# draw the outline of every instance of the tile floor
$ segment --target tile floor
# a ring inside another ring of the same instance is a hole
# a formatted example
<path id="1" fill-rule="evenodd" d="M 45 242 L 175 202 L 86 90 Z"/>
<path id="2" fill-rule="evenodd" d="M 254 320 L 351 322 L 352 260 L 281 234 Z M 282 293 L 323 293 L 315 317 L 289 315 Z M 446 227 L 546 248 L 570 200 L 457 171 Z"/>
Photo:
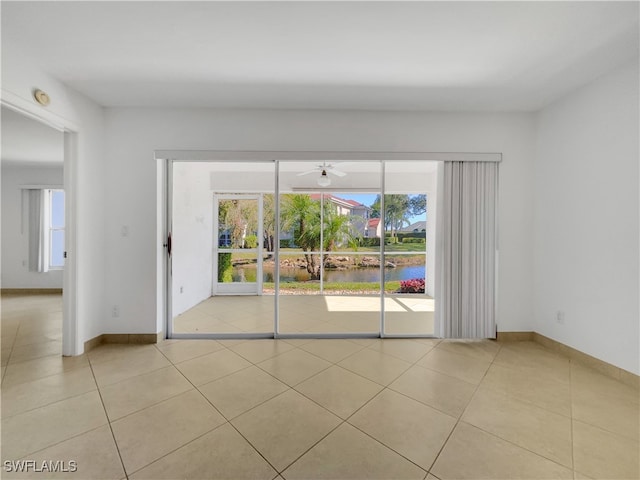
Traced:
<path id="1" fill-rule="evenodd" d="M 379 296 L 351 295 L 281 295 L 279 301 L 279 324 L 281 333 L 377 333 L 380 329 L 380 315 L 381 301 Z M 178 333 L 217 333 L 274 332 L 274 295 L 260 296 L 213 296 L 175 317 L 174 322 L 174 331 Z M 434 335 L 434 299 L 425 295 L 390 295 L 385 298 L 385 330 L 386 334 L 403 335 L 411 334 L 426 335 Z"/>
<path id="2" fill-rule="evenodd" d="M 3 297 L 2 309 L 2 478 L 203 479 L 538 479 L 639 478 L 639 392 L 530 342 L 503 344 L 489 341 L 387 340 L 267 340 L 241 341 L 177 340 L 155 345 L 104 345 L 79 358 L 60 357 L 61 298 L 55 296 Z M 77 473 L 7 473 L 5 461 L 21 460 L 77 462 Z"/>

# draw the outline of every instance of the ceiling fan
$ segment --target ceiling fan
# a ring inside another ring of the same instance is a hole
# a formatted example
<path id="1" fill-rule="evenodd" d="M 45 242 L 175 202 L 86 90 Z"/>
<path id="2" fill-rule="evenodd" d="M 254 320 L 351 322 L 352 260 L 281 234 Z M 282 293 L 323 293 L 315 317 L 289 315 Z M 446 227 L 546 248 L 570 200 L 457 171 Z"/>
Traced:
<path id="1" fill-rule="evenodd" d="M 314 173 L 320 172 L 320 176 L 317 181 L 318 185 L 322 187 L 326 187 L 330 185 L 331 181 L 328 175 L 329 173 L 338 177 L 343 177 L 347 175 L 346 173 L 336 169 L 334 165 L 324 162 L 320 165 L 316 165 L 316 167 L 310 170 L 297 174 L 297 176 L 302 176 Z"/>

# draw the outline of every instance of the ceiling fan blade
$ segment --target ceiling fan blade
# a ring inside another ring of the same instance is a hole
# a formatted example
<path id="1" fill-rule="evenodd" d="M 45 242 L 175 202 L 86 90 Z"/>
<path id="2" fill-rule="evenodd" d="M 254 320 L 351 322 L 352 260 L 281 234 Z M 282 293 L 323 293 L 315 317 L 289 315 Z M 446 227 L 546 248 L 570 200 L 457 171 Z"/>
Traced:
<path id="1" fill-rule="evenodd" d="M 317 168 L 315 169 L 300 173 L 297 174 L 297 176 L 302 176 L 318 172 L 318 170 Z"/>
<path id="2" fill-rule="evenodd" d="M 328 169 L 327 168 L 327 173 L 329 173 L 335 175 L 339 177 L 343 177 L 347 175 L 346 173 L 332 168 Z"/>

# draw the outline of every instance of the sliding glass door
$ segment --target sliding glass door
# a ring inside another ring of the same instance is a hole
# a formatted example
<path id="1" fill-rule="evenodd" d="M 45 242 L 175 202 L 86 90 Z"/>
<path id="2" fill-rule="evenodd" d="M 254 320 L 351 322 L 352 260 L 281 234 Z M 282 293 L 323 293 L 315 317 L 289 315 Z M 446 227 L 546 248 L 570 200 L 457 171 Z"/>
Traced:
<path id="1" fill-rule="evenodd" d="M 341 162 L 277 161 L 270 162 L 203 162 L 173 161 L 170 171 L 169 220 L 172 243 L 170 261 L 170 335 L 176 338 L 198 336 L 220 337 L 327 336 L 433 336 L 433 273 L 435 232 L 436 162 L 359 161 Z"/>
<path id="2" fill-rule="evenodd" d="M 264 269 L 274 258 L 273 204 L 275 181 L 275 168 L 273 163 L 255 162 L 201 162 L 175 161 L 172 167 L 170 196 L 171 200 L 170 219 L 172 246 L 170 261 L 171 271 L 171 322 L 169 331 L 173 337 L 190 336 L 273 336 L 275 314 L 273 288 L 269 289 Z"/>
<path id="3" fill-rule="evenodd" d="M 434 335 L 434 314 L 433 283 L 435 248 L 435 206 L 437 182 L 437 171 L 434 164 L 429 162 L 387 162 L 385 166 L 384 225 L 385 234 L 384 251 L 385 263 L 393 267 L 385 270 L 384 306 L 384 333 L 388 336 Z"/>
<path id="4" fill-rule="evenodd" d="M 321 162 L 317 164 L 306 162 L 279 162 L 279 208 L 280 226 L 278 304 L 279 334 L 348 335 L 378 335 L 380 330 L 380 290 L 381 284 L 380 239 L 375 230 L 370 228 L 371 221 L 375 215 L 371 207 L 380 191 L 381 162 Z"/>

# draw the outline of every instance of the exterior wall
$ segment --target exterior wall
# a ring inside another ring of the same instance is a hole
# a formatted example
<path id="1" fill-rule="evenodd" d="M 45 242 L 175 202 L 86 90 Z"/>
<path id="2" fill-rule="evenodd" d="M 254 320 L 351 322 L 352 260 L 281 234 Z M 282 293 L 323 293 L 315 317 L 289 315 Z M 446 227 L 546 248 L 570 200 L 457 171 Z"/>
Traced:
<path id="1" fill-rule="evenodd" d="M 175 162 L 173 169 L 173 202 L 172 255 L 173 259 L 172 312 L 175 317 L 211 296 L 213 277 L 213 194 L 210 183 L 208 165 L 204 164 Z"/>

